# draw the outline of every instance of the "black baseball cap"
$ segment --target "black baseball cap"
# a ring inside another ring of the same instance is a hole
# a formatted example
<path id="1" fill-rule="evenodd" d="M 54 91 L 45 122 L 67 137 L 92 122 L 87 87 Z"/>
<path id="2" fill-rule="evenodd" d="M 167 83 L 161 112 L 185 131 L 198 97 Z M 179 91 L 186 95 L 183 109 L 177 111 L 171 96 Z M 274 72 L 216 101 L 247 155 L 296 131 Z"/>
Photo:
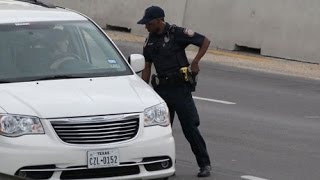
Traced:
<path id="1" fill-rule="evenodd" d="M 164 10 L 161 8 L 157 6 L 150 6 L 152 7 L 148 7 L 145 11 L 145 13 L 142 19 L 137 22 L 137 24 L 145 24 L 149 22 L 154 19 L 160 18 L 164 18 L 165 16 Z"/>

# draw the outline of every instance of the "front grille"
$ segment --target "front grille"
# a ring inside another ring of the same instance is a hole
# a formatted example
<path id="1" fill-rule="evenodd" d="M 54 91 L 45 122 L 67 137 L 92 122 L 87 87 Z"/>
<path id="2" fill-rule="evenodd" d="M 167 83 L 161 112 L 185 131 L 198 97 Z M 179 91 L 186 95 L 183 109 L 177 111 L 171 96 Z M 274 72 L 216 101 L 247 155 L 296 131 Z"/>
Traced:
<path id="1" fill-rule="evenodd" d="M 139 115 L 133 116 L 111 116 L 88 118 L 84 118 L 72 119 L 56 121 L 51 121 L 51 123 L 58 136 L 65 142 L 73 144 L 97 144 L 112 143 L 116 142 L 125 141 L 133 138 L 137 135 L 139 127 Z"/>
<path id="2" fill-rule="evenodd" d="M 135 175 L 140 173 L 140 171 L 139 166 L 135 165 L 137 166 L 121 167 L 102 168 L 98 169 L 91 169 L 77 170 L 63 171 L 60 178 L 61 180 L 68 179 L 81 179 L 100 178 L 115 177 L 120 176 Z"/>

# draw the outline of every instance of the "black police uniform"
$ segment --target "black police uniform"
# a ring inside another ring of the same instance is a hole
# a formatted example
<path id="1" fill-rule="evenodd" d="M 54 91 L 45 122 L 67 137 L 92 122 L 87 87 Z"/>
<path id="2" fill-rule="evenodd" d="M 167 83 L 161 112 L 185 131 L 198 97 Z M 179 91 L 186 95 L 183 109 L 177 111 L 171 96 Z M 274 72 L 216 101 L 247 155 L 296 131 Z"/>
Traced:
<path id="1" fill-rule="evenodd" d="M 169 107 L 171 122 L 172 124 L 174 117 L 174 113 L 176 112 L 180 121 L 184 135 L 191 145 L 192 150 L 196 157 L 199 167 L 204 167 L 210 165 L 210 161 L 205 142 L 199 131 L 198 127 L 200 123 L 198 114 L 191 92 L 192 92 L 190 84 L 184 81 L 181 77 L 179 71 L 181 67 L 185 67 L 189 65 L 185 51 L 185 49 L 189 44 L 193 44 L 197 46 L 201 46 L 204 40 L 205 36 L 193 32 L 190 30 L 166 23 L 164 32 L 161 34 L 150 34 L 145 43 L 143 51 L 146 61 L 154 63 L 157 74 L 160 80 L 160 84 L 158 86 L 154 87 L 156 92 L 163 98 Z"/>

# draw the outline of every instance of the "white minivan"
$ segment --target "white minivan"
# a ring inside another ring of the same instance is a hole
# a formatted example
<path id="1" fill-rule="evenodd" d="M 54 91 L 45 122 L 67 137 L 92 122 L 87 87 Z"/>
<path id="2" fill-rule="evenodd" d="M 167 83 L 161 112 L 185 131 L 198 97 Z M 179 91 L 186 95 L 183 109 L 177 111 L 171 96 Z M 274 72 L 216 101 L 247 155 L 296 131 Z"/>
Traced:
<path id="1" fill-rule="evenodd" d="M 107 35 L 89 18 L 74 11 L 31 0 L 27 2 L 8 0 L 0 0 L 0 174 L 12 175 L 33 179 L 91 179 L 165 179 L 175 173 L 175 148 L 166 104 L 136 73 L 144 69 L 144 57 L 136 54 L 130 56 L 131 67 L 121 53 Z"/>

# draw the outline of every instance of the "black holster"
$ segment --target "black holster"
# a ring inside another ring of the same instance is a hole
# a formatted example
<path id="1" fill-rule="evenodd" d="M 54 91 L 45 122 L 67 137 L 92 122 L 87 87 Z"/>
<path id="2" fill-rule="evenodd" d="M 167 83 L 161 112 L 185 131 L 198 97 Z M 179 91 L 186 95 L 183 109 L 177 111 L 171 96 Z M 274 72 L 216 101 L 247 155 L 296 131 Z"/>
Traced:
<path id="1" fill-rule="evenodd" d="M 191 70 L 187 67 L 182 67 L 181 69 L 180 67 L 180 72 L 183 77 L 184 82 L 185 82 L 190 85 L 191 89 L 191 90 L 193 93 L 196 89 L 197 82 L 196 75 L 190 71 Z"/>

